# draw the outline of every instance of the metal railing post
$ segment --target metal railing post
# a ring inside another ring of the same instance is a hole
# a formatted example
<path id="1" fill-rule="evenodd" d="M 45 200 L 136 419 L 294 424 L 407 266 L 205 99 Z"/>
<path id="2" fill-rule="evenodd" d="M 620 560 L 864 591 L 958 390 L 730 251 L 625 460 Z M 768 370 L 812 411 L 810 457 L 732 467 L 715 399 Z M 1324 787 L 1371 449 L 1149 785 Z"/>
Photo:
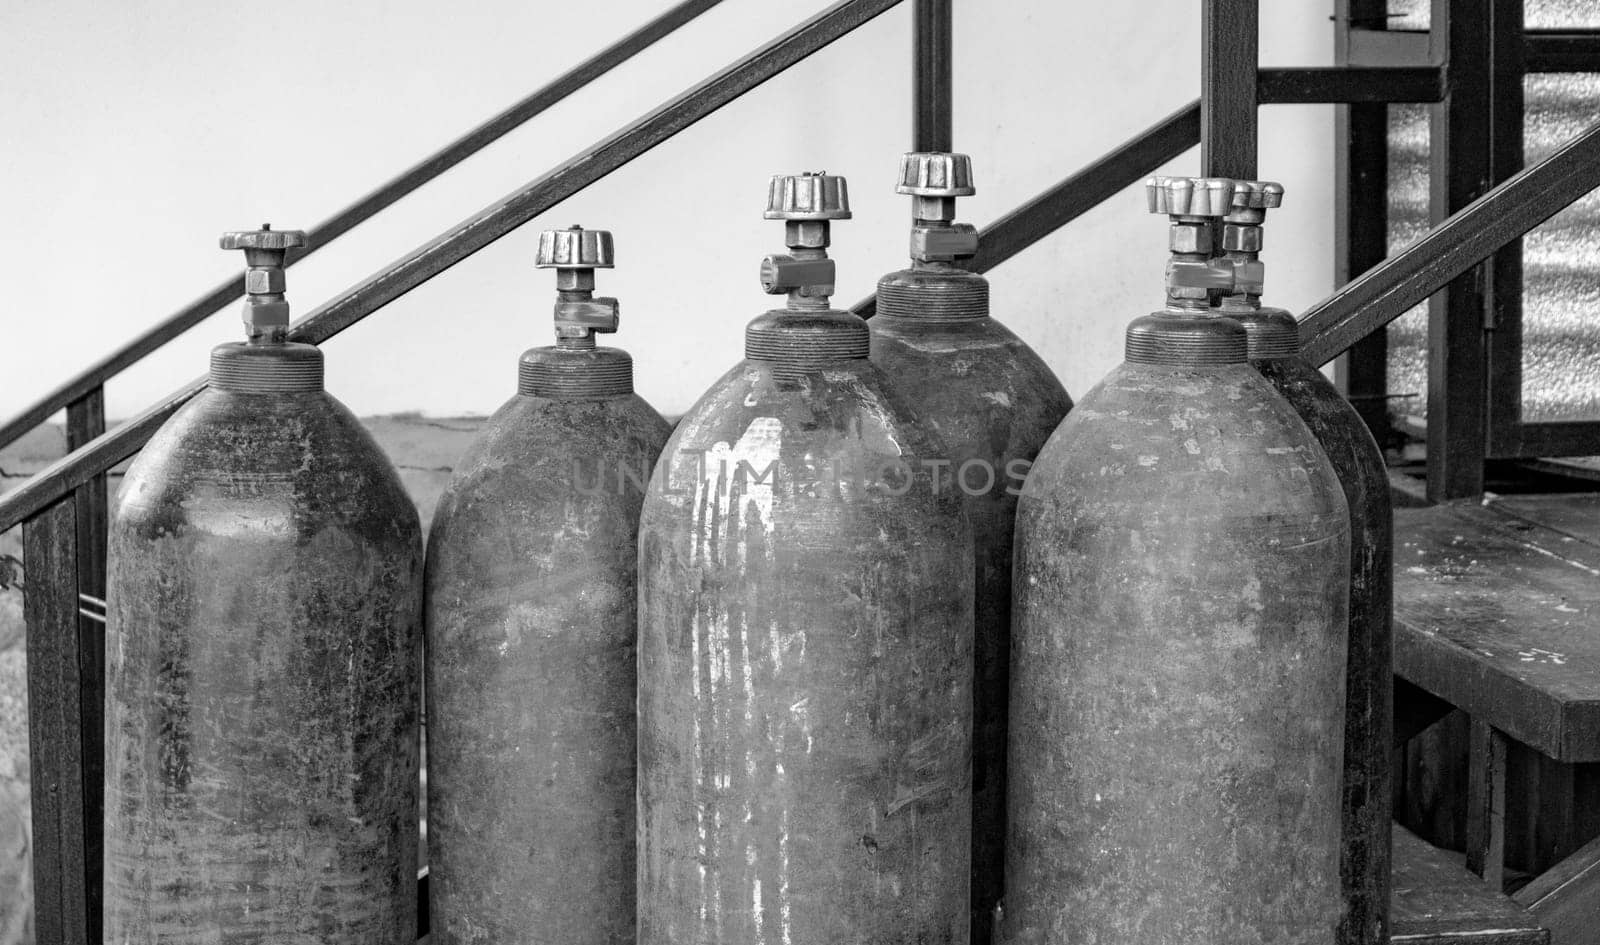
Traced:
<path id="1" fill-rule="evenodd" d="M 1490 316 L 1490 266 L 1477 266 L 1431 297 L 1428 304 L 1427 495 L 1433 502 L 1482 494 L 1487 443 L 1487 321 Z M 1486 192 L 1492 185 L 1493 138 L 1491 82 L 1494 20 L 1492 6 L 1473 0 L 1431 0 L 1430 47 L 1435 60 L 1445 64 L 1446 99 L 1430 109 L 1430 222 L 1436 225 Z"/>
<path id="2" fill-rule="evenodd" d="M 1201 174 L 1205 177 L 1256 178 L 1258 131 L 1257 121 L 1259 16 L 1258 0 L 1203 0 L 1202 96 L 1201 101 Z"/>
<path id="3" fill-rule="evenodd" d="M 77 688 L 80 699 L 80 750 L 83 806 L 83 843 L 87 859 L 84 863 L 88 942 L 100 940 L 101 870 L 102 866 L 104 647 L 108 512 L 107 476 L 102 472 L 76 488 L 69 501 L 73 504 L 76 536 L 75 590 L 77 597 L 78 673 Z M 106 432 L 104 387 L 96 387 L 67 407 L 66 446 L 71 452 Z"/>
<path id="4" fill-rule="evenodd" d="M 1381 262 L 1388 253 L 1388 103 L 1343 105 L 1335 110 L 1335 285 L 1344 285 Z M 1391 434 L 1388 411 L 1388 356 L 1387 331 L 1379 330 L 1362 339 L 1338 361 L 1337 374 L 1342 389 L 1380 444 L 1388 444 Z M 1385 0 L 1339 0 L 1336 10 L 1335 57 L 1340 66 L 1352 65 L 1350 31 L 1355 28 L 1383 29 L 1388 8 Z"/>
<path id="5" fill-rule="evenodd" d="M 101 723 L 98 707 L 99 688 L 86 682 L 86 668 L 99 662 L 98 635 L 85 636 L 80 611 L 77 500 L 67 496 L 24 522 L 24 606 L 29 709 L 30 791 L 34 844 L 33 874 L 36 945 L 80 945 L 100 941 Z"/>
<path id="6" fill-rule="evenodd" d="M 947 152 L 953 150 L 953 21 L 951 0 L 916 0 L 914 11 L 913 151 Z"/>

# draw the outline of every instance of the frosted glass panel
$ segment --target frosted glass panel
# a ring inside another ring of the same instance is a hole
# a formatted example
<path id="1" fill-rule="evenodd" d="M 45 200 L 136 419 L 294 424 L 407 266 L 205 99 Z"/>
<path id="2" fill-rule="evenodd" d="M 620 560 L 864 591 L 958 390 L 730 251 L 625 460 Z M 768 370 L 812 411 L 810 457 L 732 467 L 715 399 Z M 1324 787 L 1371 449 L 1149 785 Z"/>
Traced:
<path id="1" fill-rule="evenodd" d="M 1522 418 L 1527 421 L 1600 420 L 1600 193 L 1591 193 L 1529 234 L 1524 241 L 1524 265 Z M 1415 241 L 1428 227 L 1428 125 L 1425 105 L 1390 107 L 1390 146 L 1389 253 Z M 1529 75 L 1525 80 L 1525 159 L 1530 164 L 1542 158 L 1600 117 L 1600 75 L 1588 74 Z M 1427 352 L 1426 305 L 1405 314 L 1389 328 L 1388 382 L 1390 395 L 1414 395 L 1390 400 L 1390 415 L 1395 420 L 1426 420 Z"/>
<path id="2" fill-rule="evenodd" d="M 1589 29 L 1600 28 L 1600 4 L 1593 0 L 1528 0 L 1525 6 L 1524 23 L 1526 29 Z"/>
<path id="3" fill-rule="evenodd" d="M 1430 19 L 1430 0 L 1389 0 L 1387 7 L 1389 14 L 1387 25 L 1390 30 L 1428 30 Z"/>
<path id="4" fill-rule="evenodd" d="M 1394 105 L 1389 108 L 1389 149 L 1388 252 L 1392 254 L 1420 238 L 1428 228 L 1428 178 L 1429 142 L 1427 107 L 1422 105 Z M 1389 393 L 1394 396 L 1389 402 L 1389 413 L 1396 424 L 1407 417 L 1425 419 L 1427 379 L 1427 307 L 1425 302 L 1404 314 L 1389 326 L 1387 381 Z"/>
<path id="5" fill-rule="evenodd" d="M 1595 0 L 1526 0 L 1524 11 L 1524 28 L 1529 29 L 1600 29 L 1600 3 Z M 1430 0 L 1389 0 L 1387 7 L 1389 13 L 1388 28 L 1399 30 L 1427 30 L 1430 20 Z"/>
<path id="6" fill-rule="evenodd" d="M 1531 421 L 1600 419 L 1600 194 L 1591 193 L 1528 234 L 1524 239 L 1523 420 Z M 1525 77 L 1525 160 L 1531 165 L 1600 118 L 1600 74 L 1545 74 Z"/>

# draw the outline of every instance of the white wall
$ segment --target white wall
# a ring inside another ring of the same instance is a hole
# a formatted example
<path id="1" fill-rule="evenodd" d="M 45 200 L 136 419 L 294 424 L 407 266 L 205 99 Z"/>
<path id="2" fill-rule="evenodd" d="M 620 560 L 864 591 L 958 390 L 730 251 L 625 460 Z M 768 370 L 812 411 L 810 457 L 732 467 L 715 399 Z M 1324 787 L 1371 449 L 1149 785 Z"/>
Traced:
<path id="1" fill-rule="evenodd" d="M 666 8 L 667 0 L 593 0 L 565 3 L 278 0 L 270 5 L 122 0 L 5 0 L 0 12 L 0 412 L 9 415 L 73 371 L 237 271 L 243 258 L 216 249 L 218 232 L 260 224 L 308 228 L 354 197 Z M 328 343 L 330 388 L 359 412 L 484 413 L 513 391 L 517 353 L 550 338 L 551 274 L 531 268 L 538 229 L 577 223 L 614 230 L 620 267 L 600 275 L 601 292 L 621 297 L 624 329 L 612 340 L 636 354 L 639 390 L 665 412 L 680 412 L 741 353 L 742 324 L 770 305 L 755 279 L 760 256 L 782 249 L 781 226 L 760 219 L 768 174 L 822 168 L 849 176 L 857 218 L 834 230 L 843 304 L 862 298 L 881 273 L 904 265 L 907 200 L 891 192 L 898 154 L 909 147 L 910 3 L 906 3 Z M 1199 68 L 1199 3 L 1159 0 L 1095 4 L 1063 0 L 957 0 L 955 146 L 973 155 L 980 193 L 964 203 L 963 219 L 981 226 L 1197 96 Z M 729 0 L 682 31 L 291 271 L 289 296 L 299 315 L 828 4 L 820 0 Z M 1120 360 L 1121 326 L 1160 301 L 1165 228 L 1130 190 L 993 272 L 995 313 L 1031 341 L 1077 395 Z M 1261 172 L 1286 184 L 1289 201 L 1268 227 L 1269 301 L 1299 311 L 1331 289 L 1332 108 L 1315 106 L 1263 109 Z M 210 345 L 239 337 L 232 306 L 111 386 L 109 414 L 124 417 L 203 371 Z M 1263 2 L 1263 65 L 1325 65 L 1332 56 L 1331 0 Z M 1169 170 L 1196 173 L 1195 151 Z"/>

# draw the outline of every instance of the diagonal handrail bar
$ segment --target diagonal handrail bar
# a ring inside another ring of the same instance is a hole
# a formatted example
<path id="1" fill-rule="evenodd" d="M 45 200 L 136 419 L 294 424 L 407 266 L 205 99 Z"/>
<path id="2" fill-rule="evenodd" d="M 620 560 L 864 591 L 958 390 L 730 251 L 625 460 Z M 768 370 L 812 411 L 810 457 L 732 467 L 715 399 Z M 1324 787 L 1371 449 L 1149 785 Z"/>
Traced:
<path id="1" fill-rule="evenodd" d="M 684 0 L 643 26 L 482 123 L 337 212 L 308 232 L 308 246 L 290 253 L 285 263 L 290 266 L 341 236 L 641 52 L 716 5 L 723 0 Z M 244 278 L 242 274 L 214 288 L 73 377 L 0 426 L 0 450 L 14 442 L 58 412 L 244 294 Z"/>
<path id="2" fill-rule="evenodd" d="M 320 344 L 462 260 L 759 85 L 899 4 L 902 0 L 842 0 L 605 139 L 593 145 L 328 302 L 297 322 L 290 332 L 290 340 Z M 134 418 L 54 462 L 18 488 L 0 497 L 0 533 L 5 531 L 63 498 L 68 491 L 136 453 L 170 415 L 207 386 L 203 377 L 189 383 Z"/>
<path id="3" fill-rule="evenodd" d="M 1454 279 L 1600 185 L 1600 126 L 1598 122 L 1545 158 L 1513 176 L 1431 229 L 1419 240 L 1380 263 L 1309 309 L 1299 324 L 1303 354 L 1314 365 L 1326 363 L 1375 330 L 1385 326 Z"/>
<path id="4" fill-rule="evenodd" d="M 1065 226 L 1118 192 L 1134 184 L 1200 142 L 1200 104 L 1197 100 L 1171 114 L 1087 166 L 981 229 L 979 252 L 963 265 L 971 272 L 986 273 L 1054 231 Z M 857 303 L 850 311 L 868 319 L 875 314 L 876 294 Z"/>
<path id="5" fill-rule="evenodd" d="M 1598 123 L 1540 162 L 1515 175 L 1430 231 L 1426 236 L 1309 309 L 1300 324 L 1304 355 L 1315 364 L 1325 363 L 1588 192 L 1600 187 L 1600 127 Z M 476 216 L 301 320 L 294 331 L 297 339 L 321 342 L 513 228 L 516 215 L 532 216 L 668 136 L 696 119 L 684 120 L 695 97 L 731 80 L 741 69 L 737 64 Z M 18 489 L 0 497 L 0 533 L 63 498 L 67 492 L 136 452 L 168 417 L 206 385 L 201 378 L 173 393 L 135 418 L 51 464 Z M 744 61 L 782 54 L 785 42 L 817 43 L 805 56 L 895 5 L 899 0 L 845 0 Z M 1063 223 L 1082 211 L 1046 211 L 1040 203 L 1051 194 L 1069 208 L 1081 195 L 1064 182 L 988 227 L 985 234 L 1004 234 L 1028 219 L 1048 219 L 1053 212 Z M 1103 159 L 1076 175 L 1083 187 L 1133 183 L 1141 175 L 1113 177 L 1113 163 Z M 1119 150 L 1127 151 L 1159 130 L 1187 132 L 1189 105 Z M 858 15 L 841 31 L 825 40 L 803 34 L 841 22 L 828 19 L 846 12 Z M 1021 244 L 979 262 L 989 269 L 1020 250 Z M 780 66 L 768 61 L 766 78 L 794 63 L 797 57 Z M 723 103 L 740 93 L 723 86 Z M 700 118 L 717 106 L 704 103 Z"/>

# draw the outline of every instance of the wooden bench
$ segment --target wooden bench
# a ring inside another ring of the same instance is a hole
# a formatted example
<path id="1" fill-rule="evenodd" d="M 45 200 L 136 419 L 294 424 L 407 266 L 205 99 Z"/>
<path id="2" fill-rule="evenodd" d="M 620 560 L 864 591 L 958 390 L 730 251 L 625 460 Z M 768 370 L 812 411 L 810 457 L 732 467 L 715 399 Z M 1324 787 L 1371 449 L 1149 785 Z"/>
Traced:
<path id="1" fill-rule="evenodd" d="M 1544 945 L 1550 941 L 1549 932 L 1540 927 L 1532 915 L 1509 897 L 1489 888 L 1482 880 L 1467 871 L 1458 857 L 1432 846 L 1397 824 L 1394 831 L 1393 881 L 1391 907 L 1391 942 L 1397 945 Z"/>
<path id="2" fill-rule="evenodd" d="M 1455 839 L 1467 848 L 1467 866 L 1498 891 L 1510 864 L 1535 877 L 1514 895 L 1552 935 L 1554 945 L 1600 945 L 1600 848 L 1586 845 L 1600 833 L 1600 635 L 1600 496 L 1590 494 L 1507 497 L 1395 510 L 1395 605 L 1396 739 L 1408 739 L 1448 712 L 1453 724 L 1437 727 L 1418 743 L 1440 753 L 1437 765 L 1424 771 L 1463 828 Z"/>

